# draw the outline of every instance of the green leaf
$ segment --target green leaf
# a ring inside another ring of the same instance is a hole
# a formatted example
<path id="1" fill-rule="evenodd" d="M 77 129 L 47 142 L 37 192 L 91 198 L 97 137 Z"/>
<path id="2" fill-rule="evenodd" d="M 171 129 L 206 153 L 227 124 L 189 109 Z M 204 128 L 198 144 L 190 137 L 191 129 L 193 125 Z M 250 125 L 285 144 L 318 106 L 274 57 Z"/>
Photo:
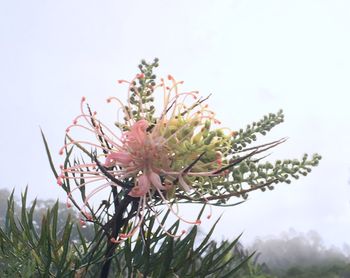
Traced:
<path id="1" fill-rule="evenodd" d="M 51 169 L 54 174 L 57 179 L 58 177 L 58 175 L 56 169 L 55 169 L 51 154 L 49 148 L 47 141 L 43 132 L 41 128 L 41 132 L 42 138 L 44 142 L 45 148 L 48 158 Z"/>
<path id="2" fill-rule="evenodd" d="M 163 255 L 161 267 L 158 277 L 159 278 L 167 277 L 168 272 L 169 274 L 171 264 L 173 259 L 174 245 L 174 240 L 172 237 L 168 237 L 166 248 L 166 250 L 164 250 Z"/>

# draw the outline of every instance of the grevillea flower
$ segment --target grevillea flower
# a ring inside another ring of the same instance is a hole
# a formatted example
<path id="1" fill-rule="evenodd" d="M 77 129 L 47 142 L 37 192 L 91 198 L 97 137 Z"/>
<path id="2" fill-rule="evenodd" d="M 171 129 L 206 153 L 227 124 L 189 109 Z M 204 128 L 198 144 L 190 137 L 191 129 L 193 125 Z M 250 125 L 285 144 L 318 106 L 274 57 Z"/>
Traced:
<path id="1" fill-rule="evenodd" d="M 229 151 L 233 133 L 226 129 L 211 127 L 220 123 L 205 103 L 208 98 L 198 98 L 198 92 L 179 92 L 179 86 L 183 82 L 177 82 L 170 74 L 166 80 L 161 79 L 160 84 L 150 83 L 146 89 L 153 93 L 162 92 L 163 106 L 155 117 L 155 109 L 147 100 L 147 93 L 143 95 L 136 86 L 136 80 L 142 84 L 145 76 L 140 74 L 130 81 L 120 80 L 128 85 L 128 101 L 125 106 L 117 97 L 112 97 L 107 100 L 109 103 L 116 102 L 118 111 L 125 118 L 123 123 L 118 122 L 115 126 L 109 127 L 97 118 L 97 113 L 91 111 L 84 97 L 81 102 L 81 112 L 67 129 L 67 142 L 60 151 L 61 155 L 65 152 L 70 155 L 70 148 L 75 146 L 88 158 L 89 162 L 76 158 L 72 164 L 68 163 L 61 166 L 61 174 L 57 180 L 58 184 L 66 186 L 69 201 L 77 202 L 73 196 L 75 191 L 84 191 L 83 204 L 79 208 L 86 219 L 91 220 L 92 216 L 87 210 L 91 198 L 107 188 L 114 187 L 124 191 L 128 196 L 139 198 L 138 219 L 134 223 L 132 231 L 126 235 L 120 235 L 121 239 L 131 236 L 142 223 L 144 212 L 155 196 L 163 202 L 178 218 L 187 223 L 200 224 L 199 220 L 189 221 L 179 216 L 178 211 L 171 206 L 176 201 L 179 194 L 193 198 L 199 197 L 205 200 L 206 194 L 210 193 L 211 188 L 203 185 L 213 178 L 224 179 L 225 173 L 224 169 L 229 165 Z M 76 140 L 72 134 L 78 130 L 84 131 L 93 136 L 90 140 Z"/>

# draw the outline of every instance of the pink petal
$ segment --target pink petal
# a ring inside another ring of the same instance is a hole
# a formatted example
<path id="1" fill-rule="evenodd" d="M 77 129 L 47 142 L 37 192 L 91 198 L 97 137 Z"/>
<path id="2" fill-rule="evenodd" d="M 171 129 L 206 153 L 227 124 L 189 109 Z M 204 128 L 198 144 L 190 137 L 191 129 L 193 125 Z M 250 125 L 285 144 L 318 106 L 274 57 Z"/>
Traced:
<path id="1" fill-rule="evenodd" d="M 144 142 L 147 135 L 147 128 L 149 125 L 147 121 L 145 120 L 139 120 L 132 126 L 130 131 L 127 134 L 130 141 L 134 141 L 135 139 L 138 143 L 142 144 Z"/>
<path id="2" fill-rule="evenodd" d="M 163 185 L 162 184 L 161 180 L 159 175 L 152 171 L 149 175 L 149 178 L 153 186 L 157 188 L 158 189 L 162 190 L 166 190 L 166 187 Z"/>
<path id="3" fill-rule="evenodd" d="M 132 188 L 132 189 L 128 195 L 132 197 L 142 197 L 146 195 L 150 188 L 150 181 L 147 176 L 143 174 L 137 179 L 137 183 L 136 186 Z"/>
<path id="4" fill-rule="evenodd" d="M 105 166 L 110 167 L 108 166 L 113 166 L 113 164 L 120 164 L 129 165 L 131 161 L 132 163 L 132 158 L 130 154 L 125 152 L 112 152 L 106 156 Z"/>

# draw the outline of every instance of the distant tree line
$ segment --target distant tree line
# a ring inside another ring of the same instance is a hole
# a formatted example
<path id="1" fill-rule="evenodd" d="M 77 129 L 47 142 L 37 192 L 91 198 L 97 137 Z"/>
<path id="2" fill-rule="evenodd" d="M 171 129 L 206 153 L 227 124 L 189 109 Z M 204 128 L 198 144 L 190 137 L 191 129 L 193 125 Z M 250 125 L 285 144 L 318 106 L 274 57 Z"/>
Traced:
<path id="1" fill-rule="evenodd" d="M 33 214 L 33 225 L 38 233 L 39 230 L 40 232 L 42 219 L 46 212 L 48 208 L 52 208 L 58 200 L 49 199 L 45 200 L 39 199 L 36 201 L 35 210 Z M 67 208 L 66 204 L 58 201 L 58 227 L 63 227 L 69 214 L 73 222 L 78 223 L 80 218 L 78 213 L 73 208 Z M 11 193 L 8 189 L 0 189 L 0 226 L 4 227 L 6 220 L 6 214 L 8 203 L 8 199 Z M 92 239 L 94 233 L 92 225 L 87 224 L 80 230 L 83 234 L 88 240 Z M 21 204 L 18 198 L 14 203 L 14 214 L 16 218 L 20 217 L 21 211 Z M 74 240 L 78 240 L 79 238 L 78 231 L 75 229 L 72 230 L 71 239 Z"/>
<path id="2" fill-rule="evenodd" d="M 258 239 L 247 249 L 252 250 L 257 250 L 259 254 L 256 261 L 260 264 L 266 264 L 269 270 L 268 272 L 279 277 L 298 277 L 302 278 L 321 277 L 350 277 L 350 263 L 349 253 L 350 247 L 345 244 L 343 250 L 334 247 L 328 248 L 324 245 L 321 237 L 317 232 L 311 231 L 306 234 L 298 233 L 292 229 L 288 232 L 285 232 L 278 237 L 273 237 L 266 239 Z"/>

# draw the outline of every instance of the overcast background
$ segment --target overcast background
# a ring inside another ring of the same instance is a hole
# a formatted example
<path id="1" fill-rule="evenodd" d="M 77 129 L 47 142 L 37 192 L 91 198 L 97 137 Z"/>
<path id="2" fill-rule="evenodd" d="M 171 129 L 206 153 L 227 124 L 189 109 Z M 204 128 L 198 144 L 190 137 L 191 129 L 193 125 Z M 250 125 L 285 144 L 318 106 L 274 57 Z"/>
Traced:
<path id="1" fill-rule="evenodd" d="M 350 187 L 348 183 L 350 175 L 349 147 L 350 37 L 350 2 L 333 0 L 249 1 L 204 1 L 89 1 L 85 0 L 37 1 L 0 0 L 0 120 L 1 126 L 0 149 L 1 156 L 0 187 L 21 190 L 28 184 L 31 198 L 64 198 L 63 192 L 57 185 L 50 171 L 39 130 L 41 125 L 49 141 L 56 165 L 61 164 L 57 153 L 63 142 L 65 128 L 79 112 L 80 98 L 84 95 L 98 112 L 106 108 L 105 99 L 111 95 L 124 96 L 125 90 L 116 83 L 119 78 L 131 79 L 136 72 L 139 60 L 159 57 L 161 66 L 157 75 L 173 74 L 177 79 L 185 80 L 185 89 L 199 90 L 203 95 L 213 93 L 209 103 L 225 126 L 238 129 L 270 112 L 283 108 L 287 120 L 260 142 L 288 136 L 290 140 L 275 150 L 271 158 L 299 158 L 304 153 L 318 152 L 324 157 L 320 165 L 307 177 L 288 185 L 280 185 L 272 192 L 251 194 L 248 202 L 238 207 L 215 210 L 216 217 L 225 212 L 215 235 L 217 239 L 235 237 L 243 231 L 243 242 L 250 242 L 257 236 L 275 235 L 291 228 L 301 232 L 316 230 L 328 245 L 342 246 L 345 242 L 350 243 Z M 209 227 L 212 222 L 204 222 L 203 227 Z M 111 112 L 109 121 L 116 115 Z"/>

